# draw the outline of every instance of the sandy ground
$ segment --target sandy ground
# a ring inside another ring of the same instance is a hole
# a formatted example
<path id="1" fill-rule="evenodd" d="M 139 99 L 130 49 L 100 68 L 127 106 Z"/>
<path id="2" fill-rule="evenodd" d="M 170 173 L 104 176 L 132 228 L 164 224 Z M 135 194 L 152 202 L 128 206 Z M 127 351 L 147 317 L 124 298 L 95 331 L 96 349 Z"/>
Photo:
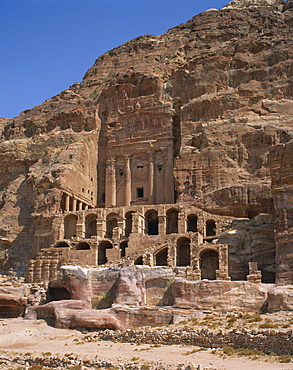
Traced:
<path id="1" fill-rule="evenodd" d="M 29 353 L 34 354 L 42 354 L 47 353 L 63 355 L 72 353 L 84 358 L 91 358 L 96 357 L 113 361 L 122 362 L 130 360 L 138 356 L 141 362 L 154 361 L 162 361 L 170 365 L 187 364 L 191 362 L 197 365 L 211 365 L 222 370 L 264 370 L 293 370 L 293 363 L 284 364 L 262 360 L 253 361 L 248 358 L 230 357 L 223 358 L 216 354 L 211 353 L 211 350 L 201 351 L 190 354 L 186 354 L 197 347 L 180 345 L 153 347 L 149 345 L 139 345 L 124 343 L 100 342 L 81 342 L 85 335 L 76 330 L 56 329 L 48 326 L 43 320 L 33 321 L 18 319 L 11 319 L 7 320 L 0 320 L 0 347 L 2 351 L 21 354 Z"/>

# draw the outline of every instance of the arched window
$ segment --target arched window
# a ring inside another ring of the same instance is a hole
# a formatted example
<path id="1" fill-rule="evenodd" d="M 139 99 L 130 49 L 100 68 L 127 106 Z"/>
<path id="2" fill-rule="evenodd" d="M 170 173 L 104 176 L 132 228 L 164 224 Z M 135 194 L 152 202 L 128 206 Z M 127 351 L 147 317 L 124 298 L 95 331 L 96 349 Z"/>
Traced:
<path id="1" fill-rule="evenodd" d="M 166 234 L 178 233 L 178 213 L 180 213 L 176 210 L 172 209 L 167 212 L 166 229 Z"/>
<path id="2" fill-rule="evenodd" d="M 118 227 L 118 214 L 114 213 L 110 213 L 107 217 L 106 219 L 107 223 L 106 230 L 106 237 L 111 238 L 113 237 L 113 229 L 117 227 Z"/>
<path id="3" fill-rule="evenodd" d="M 150 210 L 145 213 L 146 224 L 146 228 L 148 235 L 158 235 L 158 212 L 154 210 Z"/>
<path id="4" fill-rule="evenodd" d="M 111 243 L 107 241 L 103 241 L 105 242 L 101 242 L 98 248 L 98 265 L 102 265 L 106 263 L 107 263 L 107 259 L 106 252 L 107 249 L 111 249 L 113 247 Z"/>
<path id="5" fill-rule="evenodd" d="M 126 256 L 126 248 L 128 247 L 128 243 L 127 241 L 123 241 L 120 245 L 121 257 L 122 258 Z"/>
<path id="6" fill-rule="evenodd" d="M 166 247 L 158 252 L 155 256 L 155 265 L 160 266 L 167 266 L 168 256 L 168 248 Z"/>
<path id="7" fill-rule="evenodd" d="M 209 250 L 207 251 L 202 253 L 200 257 L 200 259 L 201 279 L 216 280 L 216 272 L 219 268 L 219 256 L 217 252 L 213 250 Z"/>
<path id="8" fill-rule="evenodd" d="M 61 242 L 57 243 L 54 247 L 55 248 L 69 248 L 70 246 L 65 242 Z"/>
<path id="9" fill-rule="evenodd" d="M 190 214 L 189 216 L 188 214 L 187 221 L 187 232 L 197 232 L 198 230 L 197 225 L 198 219 L 196 215 L 192 214 Z"/>
<path id="10" fill-rule="evenodd" d="M 97 217 L 95 214 L 91 214 L 87 216 L 85 220 L 85 238 L 90 238 L 97 235 Z"/>
<path id="11" fill-rule="evenodd" d="M 74 214 L 69 214 L 64 220 L 64 237 L 65 239 L 69 239 L 76 236 L 76 232 L 77 216 Z"/>
<path id="12" fill-rule="evenodd" d="M 206 236 L 215 236 L 216 234 L 216 225 L 214 220 L 207 220 L 206 223 Z"/>
<path id="13" fill-rule="evenodd" d="M 188 238 L 179 238 L 177 242 L 176 254 L 177 256 L 176 261 L 176 265 L 179 266 L 186 266 L 190 265 L 190 239 Z"/>
<path id="14" fill-rule="evenodd" d="M 80 242 L 76 248 L 76 250 L 90 250 L 90 248 L 89 244 L 85 242 L 81 242 L 81 244 Z"/>

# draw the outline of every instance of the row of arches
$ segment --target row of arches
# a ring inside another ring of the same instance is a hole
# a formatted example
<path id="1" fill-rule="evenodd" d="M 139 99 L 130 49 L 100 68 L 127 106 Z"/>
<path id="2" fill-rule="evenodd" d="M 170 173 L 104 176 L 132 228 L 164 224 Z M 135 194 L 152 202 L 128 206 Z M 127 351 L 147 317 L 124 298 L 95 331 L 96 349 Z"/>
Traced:
<path id="1" fill-rule="evenodd" d="M 200 255 L 200 266 L 202 279 L 216 280 L 216 272 L 219 268 L 219 253 L 213 250 L 205 250 Z M 178 239 L 176 246 L 176 266 L 180 267 L 189 266 L 191 265 L 191 260 L 190 239 L 185 237 Z M 97 265 L 103 265 L 107 263 L 107 249 L 113 249 L 113 245 L 110 241 L 104 240 L 98 245 L 98 256 Z M 170 250 L 167 246 L 154 253 L 154 265 L 159 266 L 169 266 L 168 262 Z M 127 240 L 120 243 L 120 254 L 121 258 L 126 257 L 126 249 L 128 246 Z M 86 242 L 81 242 L 76 246 L 76 250 L 90 250 L 90 245 Z M 134 260 L 134 265 L 143 265 L 143 256 L 141 255 Z M 71 247 L 64 241 L 56 244 L 56 248 Z"/>
<path id="2" fill-rule="evenodd" d="M 159 221 L 158 212 L 155 210 L 148 210 L 145 215 L 145 221 L 144 225 L 140 225 L 142 230 L 144 230 L 147 235 L 159 235 Z M 166 213 L 166 234 L 178 233 L 179 229 L 178 227 L 179 215 L 179 211 L 172 209 Z M 77 222 L 77 217 L 75 214 L 71 214 L 64 218 L 64 238 L 69 239 L 76 236 Z M 97 216 L 94 214 L 89 214 L 85 220 L 85 239 L 90 238 L 97 235 Z M 112 238 L 114 229 L 118 227 L 118 219 L 119 217 L 117 213 L 110 213 L 106 219 L 106 230 L 105 237 Z M 187 232 L 198 232 L 198 218 L 196 214 L 189 214 L 187 217 Z M 128 211 L 125 216 L 125 236 L 128 237 L 132 230 L 134 211 Z M 216 235 L 216 221 L 211 219 L 206 221 L 205 229 L 207 237 Z"/>

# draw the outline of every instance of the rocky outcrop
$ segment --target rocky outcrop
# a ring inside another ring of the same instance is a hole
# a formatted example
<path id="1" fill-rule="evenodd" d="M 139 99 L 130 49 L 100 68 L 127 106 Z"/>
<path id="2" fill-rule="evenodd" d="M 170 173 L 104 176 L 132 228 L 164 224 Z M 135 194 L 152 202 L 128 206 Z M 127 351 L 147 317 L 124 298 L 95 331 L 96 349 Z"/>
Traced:
<path id="1" fill-rule="evenodd" d="M 97 311 L 88 309 L 88 305 L 85 301 L 71 300 L 66 301 L 52 302 L 40 306 L 30 307 L 25 318 L 28 319 L 44 319 L 48 324 L 57 328 L 68 328 L 72 329 L 79 328 L 104 329 L 113 329 L 115 330 L 124 328 L 118 320 L 108 310 L 99 310 Z"/>
<path id="2" fill-rule="evenodd" d="M 271 311 L 277 311 L 281 310 L 286 311 L 293 311 L 293 286 L 283 286 L 281 287 L 277 287 L 270 290 L 268 296 L 268 310 Z"/>
<path id="3" fill-rule="evenodd" d="M 277 0 L 234 0 L 221 10 L 212 9 L 201 14 L 159 36 L 147 35 L 139 37 L 100 56 L 86 73 L 81 83 L 75 83 L 67 90 L 11 120 L 0 119 L 0 264 L 3 272 L 12 267 L 20 275 L 25 275 L 28 260 L 35 257 L 42 248 L 47 248 L 55 239 L 54 218 L 63 207 L 69 195 L 83 207 L 104 207 L 108 143 L 119 143 L 119 148 L 135 147 L 137 141 L 163 140 L 161 135 L 172 150 L 163 156 L 167 162 L 156 164 L 156 171 L 166 171 L 166 163 L 170 171 L 163 181 L 173 185 L 168 187 L 170 195 L 163 193 L 157 202 L 166 203 L 176 195 L 176 202 L 191 202 L 210 213 L 236 217 L 252 217 L 265 212 L 274 217 L 274 206 L 278 213 L 274 231 L 277 248 L 277 282 L 292 283 L 292 250 L 290 242 L 290 204 L 283 199 L 292 197 L 290 187 L 293 181 L 285 173 L 292 164 L 290 149 L 293 105 L 292 100 L 293 74 L 292 7 L 291 0 L 285 3 Z M 251 244 L 251 252 L 259 262 L 266 260 L 268 281 L 273 273 L 272 252 L 273 236 L 271 226 L 263 226 L 263 237 L 253 235 L 254 241 L 263 239 L 261 243 Z M 151 143 L 142 156 L 147 157 L 151 150 L 162 152 Z M 139 284 L 132 292 L 129 300 L 141 294 Z M 262 246 L 268 241 L 269 252 Z M 134 168 L 141 168 L 141 163 L 135 163 Z M 279 165 L 281 173 L 277 175 Z"/>
<path id="4" fill-rule="evenodd" d="M 287 143 L 281 143 L 275 146 L 271 150 L 272 176 L 272 186 L 274 197 L 274 202 L 277 213 L 277 217 L 275 223 L 276 258 L 277 280 L 278 284 L 291 284 L 293 280 L 293 262 L 292 258 L 293 226 L 293 169 L 292 165 L 293 157 L 293 140 Z"/>
<path id="5" fill-rule="evenodd" d="M 246 282 L 203 281 L 189 281 L 177 278 L 172 285 L 172 291 L 174 298 L 174 307 L 179 308 L 193 308 L 201 310 L 210 309 L 230 311 L 242 309 L 242 310 L 255 311 L 266 310 L 267 300 L 267 296 L 270 286 L 262 284 L 262 285 Z"/>

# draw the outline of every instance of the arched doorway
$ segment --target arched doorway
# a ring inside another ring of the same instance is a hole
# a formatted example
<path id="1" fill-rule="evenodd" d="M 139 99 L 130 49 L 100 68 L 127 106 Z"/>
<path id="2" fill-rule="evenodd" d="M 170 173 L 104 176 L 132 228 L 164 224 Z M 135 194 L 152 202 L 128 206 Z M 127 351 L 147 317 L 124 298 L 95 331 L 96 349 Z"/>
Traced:
<path id="1" fill-rule="evenodd" d="M 69 239 L 76 236 L 76 232 L 77 216 L 74 214 L 70 214 L 72 215 L 68 215 L 64 220 L 64 239 Z"/>
<path id="2" fill-rule="evenodd" d="M 122 258 L 126 256 L 126 248 L 128 247 L 128 243 L 127 241 L 123 241 L 120 245 L 121 257 Z"/>
<path id="3" fill-rule="evenodd" d="M 155 265 L 160 266 L 167 266 L 168 256 L 168 248 L 166 247 L 158 252 L 155 256 Z"/>
<path id="4" fill-rule="evenodd" d="M 150 210 L 146 212 L 145 216 L 146 222 L 146 226 L 147 234 L 150 235 L 158 235 L 158 212 L 154 210 Z"/>
<path id="5" fill-rule="evenodd" d="M 192 214 L 190 215 L 188 215 L 187 220 L 187 232 L 197 232 L 198 230 L 197 225 L 198 219 L 196 215 Z"/>
<path id="6" fill-rule="evenodd" d="M 200 257 L 200 259 L 201 279 L 216 280 L 216 272 L 219 268 L 219 256 L 217 252 L 212 250 L 208 250 L 208 251 L 202 253 Z"/>
<path id="7" fill-rule="evenodd" d="M 106 220 L 107 224 L 106 229 L 106 237 L 111 238 L 113 237 L 113 229 L 117 227 L 118 227 L 118 214 L 114 213 L 110 213 L 107 217 Z"/>
<path id="8" fill-rule="evenodd" d="M 181 238 L 177 240 L 176 254 L 177 256 L 176 261 L 176 265 L 179 266 L 186 266 L 190 265 L 190 239 L 188 238 Z"/>
<path id="9" fill-rule="evenodd" d="M 113 247 L 111 243 L 108 241 L 103 241 L 105 242 L 101 242 L 98 248 L 98 265 L 102 265 L 106 263 L 107 263 L 106 251 L 107 249 L 111 249 Z"/>
<path id="10" fill-rule="evenodd" d="M 97 235 L 97 216 L 94 214 L 90 214 L 92 215 L 88 215 L 85 220 L 85 238 L 90 238 Z"/>
<path id="11" fill-rule="evenodd" d="M 166 215 L 167 216 L 166 225 L 166 234 L 178 233 L 178 213 L 180 213 L 176 210 L 172 209 L 168 211 Z"/>
<path id="12" fill-rule="evenodd" d="M 89 244 L 85 242 L 82 242 L 78 244 L 76 248 L 76 250 L 90 250 L 90 248 Z"/>
<path id="13" fill-rule="evenodd" d="M 215 236 L 216 234 L 216 224 L 214 220 L 207 220 L 206 223 L 206 236 Z"/>

